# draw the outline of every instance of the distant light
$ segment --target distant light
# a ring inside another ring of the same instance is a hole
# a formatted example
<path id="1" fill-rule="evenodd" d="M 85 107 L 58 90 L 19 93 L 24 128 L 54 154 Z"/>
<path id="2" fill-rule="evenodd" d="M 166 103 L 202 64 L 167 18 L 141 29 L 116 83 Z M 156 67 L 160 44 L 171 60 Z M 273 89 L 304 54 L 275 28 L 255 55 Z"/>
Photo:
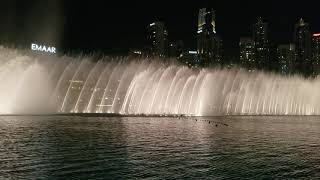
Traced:
<path id="1" fill-rule="evenodd" d="M 197 54 L 197 51 L 188 51 L 189 54 Z"/>
<path id="2" fill-rule="evenodd" d="M 313 37 L 316 37 L 320 36 L 320 33 L 317 33 L 313 34 Z"/>
<path id="3" fill-rule="evenodd" d="M 39 51 L 44 52 L 55 54 L 56 52 L 56 48 L 54 47 L 47 46 L 35 44 L 36 43 L 32 43 L 31 46 L 31 50 L 35 51 Z"/>
<path id="4" fill-rule="evenodd" d="M 137 54 L 141 55 L 143 53 L 140 51 L 134 51 L 135 54 Z"/>
<path id="5" fill-rule="evenodd" d="M 150 26 L 154 26 L 155 24 L 156 23 L 151 23 Z"/>

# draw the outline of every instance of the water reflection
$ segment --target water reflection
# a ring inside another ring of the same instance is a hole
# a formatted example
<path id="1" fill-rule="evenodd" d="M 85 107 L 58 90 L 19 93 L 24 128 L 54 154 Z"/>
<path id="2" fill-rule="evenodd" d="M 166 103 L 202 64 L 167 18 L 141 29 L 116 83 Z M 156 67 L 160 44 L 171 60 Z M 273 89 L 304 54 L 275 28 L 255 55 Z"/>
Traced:
<path id="1" fill-rule="evenodd" d="M 81 179 L 104 178 L 113 179 L 158 178 L 164 179 L 175 178 L 182 179 L 207 178 L 211 179 L 224 178 L 284 178 L 319 177 L 320 168 L 318 152 L 320 145 L 318 138 L 320 134 L 320 122 L 317 117 L 302 117 L 288 116 L 278 117 L 272 116 L 212 117 L 190 118 L 161 118 L 133 117 L 120 118 L 100 117 L 63 117 L 59 116 L 17 117 L 0 117 L 0 177 L 12 179 L 28 178 L 32 179 L 36 177 L 47 178 L 72 178 Z"/>

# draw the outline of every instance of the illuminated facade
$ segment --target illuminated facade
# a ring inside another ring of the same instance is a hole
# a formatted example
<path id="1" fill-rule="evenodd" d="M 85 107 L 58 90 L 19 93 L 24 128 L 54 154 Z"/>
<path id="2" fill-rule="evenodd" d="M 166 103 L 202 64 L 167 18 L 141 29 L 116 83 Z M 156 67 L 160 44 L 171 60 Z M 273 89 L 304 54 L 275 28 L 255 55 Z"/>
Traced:
<path id="1" fill-rule="evenodd" d="M 211 8 L 202 8 L 199 10 L 198 21 L 198 34 L 203 32 L 206 31 L 210 31 L 214 33 L 216 33 L 215 22 L 215 13 L 213 9 Z"/>
<path id="2" fill-rule="evenodd" d="M 255 54 L 255 46 L 254 42 L 251 38 L 247 37 L 243 37 L 241 38 L 240 39 L 239 45 L 240 51 L 240 62 L 242 66 L 248 68 L 248 70 L 252 70 L 256 67 Z"/>
<path id="3" fill-rule="evenodd" d="M 220 63 L 222 58 L 221 57 L 222 41 L 219 35 L 217 35 L 216 30 L 216 22 L 215 13 L 212 8 L 201 8 L 199 11 L 198 19 L 197 40 L 197 52 L 200 57 L 202 60 L 202 64 L 204 65 L 208 65 L 216 63 Z"/>
<path id="4" fill-rule="evenodd" d="M 150 55 L 155 56 L 163 57 L 167 57 L 168 55 L 168 31 L 164 23 L 156 21 L 156 22 L 151 23 L 148 27 L 148 34 L 147 38 L 149 43 L 150 49 Z"/>
<path id="5" fill-rule="evenodd" d="M 312 35 L 312 53 L 313 69 L 314 67 L 313 71 L 314 75 L 319 75 L 320 73 L 320 33 L 316 33 Z"/>
<path id="6" fill-rule="evenodd" d="M 270 53 L 268 35 L 268 24 L 264 22 L 263 21 L 261 17 L 259 17 L 257 21 L 253 26 L 253 38 L 255 45 L 255 58 L 256 64 L 258 69 L 262 69 L 262 68 L 266 69 L 267 68 L 268 69 L 270 65 Z"/>
<path id="7" fill-rule="evenodd" d="M 295 26 L 294 35 L 294 39 L 296 60 L 294 64 L 294 68 L 296 72 L 302 74 L 306 76 L 310 76 L 312 74 L 313 68 L 311 56 L 311 38 L 309 28 L 309 24 L 304 22 L 305 21 L 301 18 L 297 24 Z"/>
<path id="8" fill-rule="evenodd" d="M 295 48 L 294 44 L 282 44 L 277 47 L 277 57 L 279 65 L 279 71 L 281 74 L 288 75 L 293 73 L 293 65 L 295 58 Z"/>

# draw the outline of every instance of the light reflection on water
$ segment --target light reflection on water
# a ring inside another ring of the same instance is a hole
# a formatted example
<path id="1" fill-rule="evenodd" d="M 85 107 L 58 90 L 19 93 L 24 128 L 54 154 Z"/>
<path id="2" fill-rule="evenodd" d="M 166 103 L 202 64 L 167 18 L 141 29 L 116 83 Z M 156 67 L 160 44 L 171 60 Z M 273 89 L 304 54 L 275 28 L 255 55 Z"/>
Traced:
<path id="1" fill-rule="evenodd" d="M 320 124 L 319 117 L 273 116 L 213 117 L 191 118 L 163 118 L 129 117 L 124 118 L 114 117 L 76 117 L 46 116 L 31 116 L 9 117 L 1 116 L 0 121 L 0 179 L 43 178 L 67 178 L 86 179 L 91 178 L 114 179 L 155 178 L 167 179 L 171 178 L 186 179 L 205 178 L 209 179 L 252 178 L 256 179 L 269 178 L 313 178 L 320 177 L 320 157 L 318 153 L 320 148 Z"/>

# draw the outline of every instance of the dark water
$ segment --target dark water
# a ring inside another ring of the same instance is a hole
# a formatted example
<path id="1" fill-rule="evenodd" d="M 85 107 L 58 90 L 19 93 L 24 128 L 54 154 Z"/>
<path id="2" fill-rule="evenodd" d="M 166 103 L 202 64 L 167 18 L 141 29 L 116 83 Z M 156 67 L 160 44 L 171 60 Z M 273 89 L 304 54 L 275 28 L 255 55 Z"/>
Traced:
<path id="1" fill-rule="evenodd" d="M 242 117 L 202 118 L 196 122 L 194 118 L 156 118 L 136 117 L 132 118 L 88 117 L 25 117 L 2 117 L 0 119 L 0 179 L 124 179 L 262 179 L 314 179 L 320 177 L 320 117 Z"/>

